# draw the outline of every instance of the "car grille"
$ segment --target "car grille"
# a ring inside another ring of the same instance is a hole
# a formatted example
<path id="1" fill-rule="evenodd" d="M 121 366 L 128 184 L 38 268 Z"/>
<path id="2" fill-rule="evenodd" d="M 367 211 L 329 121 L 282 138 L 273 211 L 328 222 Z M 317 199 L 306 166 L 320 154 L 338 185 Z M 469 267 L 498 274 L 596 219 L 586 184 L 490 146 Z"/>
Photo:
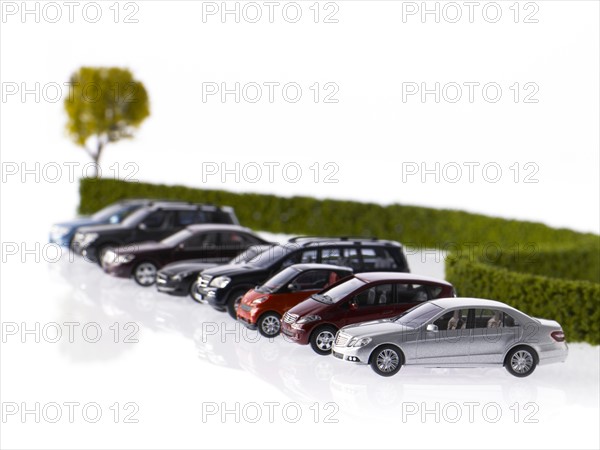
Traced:
<path id="1" fill-rule="evenodd" d="M 207 276 L 201 275 L 198 280 L 198 283 L 201 288 L 207 288 L 212 278 L 209 276 Z"/>
<path id="2" fill-rule="evenodd" d="M 292 314 L 288 312 L 286 312 L 283 317 L 283 321 L 286 323 L 290 324 L 295 322 L 298 320 L 299 316 L 295 314 Z"/>
<path id="3" fill-rule="evenodd" d="M 338 332 L 336 336 L 335 343 L 336 346 L 346 346 L 346 345 L 350 339 L 350 336 L 346 334 L 339 332 Z"/>
<path id="4" fill-rule="evenodd" d="M 244 311 L 249 312 L 252 310 L 252 306 L 251 305 L 241 304 L 240 309 Z"/>

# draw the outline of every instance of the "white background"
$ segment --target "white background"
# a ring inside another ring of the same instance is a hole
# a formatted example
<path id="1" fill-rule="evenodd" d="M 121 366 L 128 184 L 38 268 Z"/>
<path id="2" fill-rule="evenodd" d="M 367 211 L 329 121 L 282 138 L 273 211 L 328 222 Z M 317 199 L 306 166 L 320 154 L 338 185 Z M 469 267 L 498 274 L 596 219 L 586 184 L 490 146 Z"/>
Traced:
<path id="1" fill-rule="evenodd" d="M 276 13 L 274 23 L 236 23 L 231 15 L 224 24 L 217 15 L 203 23 L 201 2 L 138 2 L 137 24 L 124 23 L 123 3 L 119 23 L 113 22 L 112 2 L 99 2 L 103 16 L 96 24 L 85 21 L 79 8 L 70 24 L 66 7 L 59 23 L 4 15 L 0 24 L 0 75 L 4 92 L 11 83 L 31 89 L 40 82 L 41 96 L 6 96 L 1 102 L 0 141 L 3 175 L 0 195 L 2 240 L 30 248 L 45 244 L 50 224 L 75 215 L 78 183 L 70 179 L 65 163 L 87 163 L 86 155 L 66 138 L 62 101 L 51 102 L 41 89 L 50 83 L 63 83 L 81 65 L 128 66 L 149 90 L 152 114 L 132 140 L 107 147 L 102 166 L 107 177 L 113 164 L 137 163 L 137 180 L 202 187 L 454 208 L 595 232 L 599 231 L 599 10 L 597 2 L 536 1 L 538 23 L 523 23 L 524 11 L 516 24 L 510 2 L 499 2 L 503 16 L 497 23 L 488 23 L 477 8 L 472 24 L 463 5 L 463 20 L 454 24 L 411 16 L 403 23 L 403 2 L 338 2 L 337 24 L 313 23 L 312 2 L 302 2 L 303 18 L 293 25 Z M 598 348 L 575 344 L 566 365 L 542 367 L 529 380 L 515 380 L 501 369 L 466 371 L 404 370 L 390 381 L 376 377 L 369 368 L 348 366 L 284 342 L 236 343 L 233 336 L 201 338 L 202 322 L 234 327 L 222 314 L 108 277 L 83 262 L 50 264 L 22 254 L 3 259 L 0 308 L 3 322 L 96 322 L 107 325 L 132 321 L 140 325 L 139 344 L 44 344 L 8 342 L 1 347 L 2 402 L 99 402 L 106 417 L 113 402 L 140 404 L 139 424 L 87 423 L 39 424 L 14 420 L 2 425 L 1 446 L 10 448 L 344 447 L 598 447 Z M 277 417 L 274 423 L 201 422 L 201 402 L 303 402 L 305 419 L 292 425 Z M 401 421 L 403 403 L 498 402 L 504 419 L 492 425 L 476 415 L 477 426 L 434 419 Z M 304 97 L 297 103 L 284 102 L 279 91 L 274 102 L 220 101 L 217 95 L 202 103 L 202 83 L 270 82 L 301 84 Z M 498 83 L 504 90 L 498 103 L 485 102 L 477 89 L 475 101 L 420 101 L 418 95 L 402 102 L 402 83 Z M 211 176 L 203 183 L 202 163 L 298 163 L 304 172 L 299 183 L 286 182 L 278 170 L 272 183 L 265 172 L 257 184 Z M 504 170 L 498 183 L 486 182 L 479 170 L 471 184 L 465 171 L 457 183 L 414 176 L 402 181 L 402 163 L 433 164 L 496 163 Z M 339 424 L 311 423 L 309 404 L 337 402 Z M 6 175 L 6 167 L 35 168 L 34 163 L 64 165 L 60 180 L 51 182 L 52 173 Z M 316 82 L 338 84 L 337 104 L 314 103 L 309 87 Z M 513 423 L 511 404 L 538 403 L 538 424 Z M 538 103 L 513 102 L 513 83 L 536 83 Z M 337 183 L 314 182 L 310 165 L 338 164 Z M 515 182 L 509 166 L 536 163 L 538 183 Z M 440 264 L 413 265 L 414 272 L 441 271 Z"/>

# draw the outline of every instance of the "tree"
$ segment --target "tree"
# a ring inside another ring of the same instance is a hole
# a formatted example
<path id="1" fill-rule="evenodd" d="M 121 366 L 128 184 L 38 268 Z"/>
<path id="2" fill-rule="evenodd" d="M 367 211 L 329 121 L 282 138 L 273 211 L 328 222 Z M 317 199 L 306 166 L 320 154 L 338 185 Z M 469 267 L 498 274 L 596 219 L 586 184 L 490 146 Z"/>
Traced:
<path id="1" fill-rule="evenodd" d="M 146 90 L 142 83 L 134 79 L 132 74 L 128 69 L 96 67 L 82 67 L 71 76 L 69 93 L 64 103 L 68 117 L 67 128 L 68 133 L 75 143 L 83 148 L 93 160 L 97 169 L 102 152 L 107 144 L 127 138 L 132 138 L 134 129 L 138 127 L 149 114 L 149 102 Z"/>

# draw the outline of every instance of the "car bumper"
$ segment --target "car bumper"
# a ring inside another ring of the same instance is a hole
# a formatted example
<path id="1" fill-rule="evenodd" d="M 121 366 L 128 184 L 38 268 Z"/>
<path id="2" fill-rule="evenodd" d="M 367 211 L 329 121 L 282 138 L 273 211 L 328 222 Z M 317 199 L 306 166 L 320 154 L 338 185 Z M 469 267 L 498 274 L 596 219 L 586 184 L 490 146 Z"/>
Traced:
<path id="1" fill-rule="evenodd" d="M 103 268 L 106 273 L 112 276 L 122 278 L 130 278 L 132 274 L 132 266 L 125 264 L 121 265 L 103 265 Z"/>
<path id="2" fill-rule="evenodd" d="M 539 350 L 538 354 L 539 360 L 539 364 L 542 365 L 554 363 L 565 362 L 568 356 L 568 346 L 566 342 L 562 342 L 543 347 Z"/>
<path id="3" fill-rule="evenodd" d="M 179 296 L 185 296 L 189 293 L 190 283 L 179 282 L 173 281 L 167 277 L 161 276 L 160 272 L 157 278 L 156 283 L 156 287 L 159 292 Z"/>
<path id="4" fill-rule="evenodd" d="M 286 340 L 297 343 L 303 345 L 307 345 L 309 342 L 311 329 L 307 329 L 291 326 L 294 324 L 289 324 L 282 321 L 281 326 L 281 333 L 285 336 Z"/>
<path id="5" fill-rule="evenodd" d="M 238 310 L 237 318 L 238 322 L 242 324 L 247 328 L 251 330 L 255 330 L 258 328 L 256 323 L 251 321 L 246 317 L 241 316 Z"/>
<path id="6" fill-rule="evenodd" d="M 224 301 L 224 297 L 219 289 L 206 287 L 196 287 L 196 299 L 204 303 L 207 303 L 215 309 L 221 311 L 225 311 L 226 307 Z"/>
<path id="7" fill-rule="evenodd" d="M 332 355 L 339 359 L 357 364 L 368 364 L 369 356 L 372 350 L 368 347 L 356 347 L 336 346 L 335 343 L 332 349 Z"/>

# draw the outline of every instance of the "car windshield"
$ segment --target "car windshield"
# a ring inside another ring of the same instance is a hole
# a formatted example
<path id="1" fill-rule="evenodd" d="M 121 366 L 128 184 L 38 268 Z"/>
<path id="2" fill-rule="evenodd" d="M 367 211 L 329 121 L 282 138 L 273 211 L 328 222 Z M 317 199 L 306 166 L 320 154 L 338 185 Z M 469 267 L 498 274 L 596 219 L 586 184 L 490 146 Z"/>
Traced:
<path id="1" fill-rule="evenodd" d="M 257 267 L 266 268 L 270 266 L 275 262 L 281 259 L 292 251 L 294 248 L 284 246 L 278 245 L 270 248 L 258 254 L 249 261 L 247 262 Z"/>
<path id="2" fill-rule="evenodd" d="M 149 213 L 152 210 L 150 210 L 146 208 L 141 208 L 128 215 L 122 223 L 126 226 L 135 226 L 139 224 Z"/>
<path id="3" fill-rule="evenodd" d="M 257 291 L 266 293 L 270 293 L 275 291 L 279 289 L 286 284 L 301 272 L 297 269 L 292 267 L 288 267 L 278 273 L 268 280 L 262 285 L 257 288 Z"/>
<path id="4" fill-rule="evenodd" d="M 366 283 L 358 278 L 354 277 L 338 285 L 332 287 L 318 294 L 314 294 L 311 298 L 312 298 L 323 303 L 336 303 L 338 302 L 361 287 Z"/>
<path id="5" fill-rule="evenodd" d="M 118 217 L 120 222 L 134 207 L 130 205 L 131 206 L 117 205 L 110 205 L 100 210 L 92 215 L 92 219 L 99 221 L 105 221 L 109 219 L 114 216 Z"/>
<path id="6" fill-rule="evenodd" d="M 184 229 L 171 235 L 163 239 L 161 242 L 162 243 L 168 246 L 175 246 L 181 243 L 193 235 L 193 233 L 186 229 Z"/>
<path id="7" fill-rule="evenodd" d="M 428 322 L 432 318 L 440 312 L 442 308 L 430 302 L 424 302 L 408 310 L 400 316 L 394 319 L 395 322 L 411 328 L 417 328 Z"/>

